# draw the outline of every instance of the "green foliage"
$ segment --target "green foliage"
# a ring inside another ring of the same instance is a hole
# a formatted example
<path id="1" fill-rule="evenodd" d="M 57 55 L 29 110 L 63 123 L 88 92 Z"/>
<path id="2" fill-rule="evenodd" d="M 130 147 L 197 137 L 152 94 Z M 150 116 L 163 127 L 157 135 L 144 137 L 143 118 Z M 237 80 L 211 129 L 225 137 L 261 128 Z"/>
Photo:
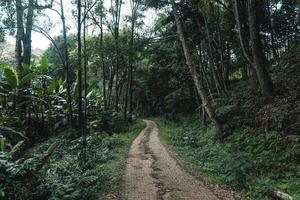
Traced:
<path id="1" fill-rule="evenodd" d="M 247 153 L 242 152 L 225 158 L 227 159 L 223 162 L 225 163 L 224 169 L 226 180 L 226 182 L 234 186 L 242 187 L 246 187 L 247 185 L 248 179 L 252 170 L 253 165 L 252 161 Z"/>
<path id="2" fill-rule="evenodd" d="M 15 89 L 19 84 L 19 80 L 18 75 L 16 71 L 17 70 L 15 70 L 11 68 L 8 68 L 4 70 L 4 73 L 5 79 L 8 85 L 13 89 Z"/>
<path id="3" fill-rule="evenodd" d="M 108 135 L 101 133 L 94 133 L 87 136 L 87 161 L 83 169 L 78 163 L 79 158 L 78 151 L 82 138 L 71 141 L 60 137 L 54 137 L 45 142 L 39 144 L 32 148 L 26 155 L 27 159 L 14 160 L 13 156 L 21 146 L 22 141 L 10 149 L 5 151 L 0 151 L 0 189 L 0 195 L 5 196 L 6 200 L 22 199 L 26 200 L 45 199 L 55 200 L 66 199 L 64 200 L 95 199 L 100 198 L 108 192 L 120 193 L 121 182 L 125 165 L 127 152 L 132 141 L 144 126 L 143 121 L 139 121 L 130 127 L 130 131 L 117 134 Z M 59 150 L 52 155 L 47 165 L 40 171 L 36 171 L 36 166 L 37 160 L 43 151 L 46 151 L 51 143 L 58 141 L 62 144 Z"/>
<path id="4" fill-rule="evenodd" d="M 184 160 L 189 163 L 197 170 L 209 177 L 210 180 L 219 183 L 225 183 L 248 191 L 248 195 L 254 197 L 261 199 L 267 199 L 266 190 L 271 187 L 284 191 L 296 197 L 300 195 L 299 188 L 294 186 L 299 184 L 299 176 L 297 175 L 299 170 L 298 160 L 300 153 L 299 137 L 296 136 L 289 139 L 277 132 L 271 132 L 267 134 L 261 134 L 244 126 L 234 130 L 230 136 L 226 138 L 224 142 L 220 143 L 214 139 L 214 130 L 210 127 L 206 128 L 202 125 L 199 126 L 198 120 L 194 117 L 183 119 L 176 124 L 170 123 L 167 125 L 160 120 L 160 137 Z"/>
<path id="5" fill-rule="evenodd" d="M 287 71 L 293 71 L 298 68 L 299 68 L 300 64 L 300 58 L 299 60 L 300 54 L 300 42 L 299 40 L 295 40 L 297 41 L 294 41 L 290 49 L 281 56 L 281 61 L 279 65 L 275 68 L 276 70 Z"/>
<path id="6" fill-rule="evenodd" d="M 9 149 L 10 144 L 3 145 L 9 148 L 4 148 L 0 152 L 0 187 L 1 189 L 0 196 L 4 197 L 7 199 L 20 199 L 18 198 L 30 199 L 34 191 L 34 187 L 37 185 L 38 181 L 37 177 L 34 175 L 35 167 L 35 158 L 28 158 L 24 159 L 24 158 L 15 160 L 15 157 L 17 153 L 21 148 L 23 144 L 23 141 L 20 142 L 10 148 Z"/>

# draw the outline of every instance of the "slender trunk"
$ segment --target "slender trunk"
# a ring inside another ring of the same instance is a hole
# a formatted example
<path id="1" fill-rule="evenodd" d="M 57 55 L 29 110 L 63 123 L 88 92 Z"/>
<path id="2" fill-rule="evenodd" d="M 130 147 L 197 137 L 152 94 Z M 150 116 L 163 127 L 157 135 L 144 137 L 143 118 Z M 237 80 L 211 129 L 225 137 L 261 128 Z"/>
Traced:
<path id="1" fill-rule="evenodd" d="M 73 127 L 74 126 L 73 117 L 72 98 L 71 93 L 71 87 L 70 70 L 70 64 L 68 47 L 67 38 L 67 30 L 65 20 L 64 9 L 63 4 L 63 0 L 60 0 L 61 8 L 61 17 L 63 28 L 64 49 L 64 58 L 65 60 L 63 61 L 65 69 L 65 73 L 67 86 L 67 97 L 68 115 L 68 121 L 69 127 Z"/>
<path id="2" fill-rule="evenodd" d="M 205 82 L 207 86 L 208 92 L 213 102 L 214 102 L 214 98 L 210 89 L 210 87 L 207 79 L 205 75 L 205 69 L 202 67 L 201 67 L 203 63 L 203 60 L 204 52 L 202 52 L 204 48 L 203 45 L 203 43 L 200 39 L 199 44 L 199 66 L 201 73 L 201 74 L 203 78 L 202 78 Z M 201 24 L 198 18 L 196 20 L 199 33 L 200 35 L 201 33 Z"/>
<path id="3" fill-rule="evenodd" d="M 261 40 L 260 38 L 259 27 L 257 16 L 257 7 L 258 1 L 256 0 L 248 0 L 248 19 L 249 23 L 250 35 L 251 48 L 253 56 L 254 64 L 258 80 L 262 91 L 265 96 L 268 97 L 272 96 L 273 92 L 273 84 L 272 82 L 269 74 L 266 67 L 267 63 L 263 50 Z"/>
<path id="4" fill-rule="evenodd" d="M 31 39 L 33 23 L 34 7 L 34 2 L 33 0 L 29 0 L 28 4 L 26 20 L 26 26 L 25 30 L 26 30 L 25 34 L 23 36 L 23 64 L 29 66 L 31 65 L 31 61 L 32 45 Z M 21 106 L 21 113 L 23 113 L 23 116 L 27 116 L 27 114 L 31 112 L 30 108 L 28 111 L 26 108 L 27 107 L 27 103 Z M 25 90 L 24 92 L 24 89 L 21 96 L 19 99 L 21 102 L 27 98 L 25 97 L 28 93 L 29 92 Z M 30 128 L 31 121 L 29 117 L 28 116 L 27 122 L 28 120 L 28 125 Z M 23 86 L 24 88 L 29 87 L 31 86 L 27 84 Z M 25 74 L 21 72 L 21 76 L 22 78 Z"/>
<path id="5" fill-rule="evenodd" d="M 131 26 L 130 45 L 130 49 L 129 68 L 129 107 L 129 121 L 132 121 L 133 109 L 133 82 L 134 58 L 134 41 L 135 25 L 138 6 L 138 2 L 136 2 L 132 1 L 132 17 Z"/>
<path id="6" fill-rule="evenodd" d="M 196 110 L 198 112 L 200 120 L 202 118 L 201 113 L 202 108 L 202 104 L 198 94 L 197 91 L 198 90 L 194 87 L 193 86 L 193 90 L 195 97 L 197 107 Z"/>
<path id="7" fill-rule="evenodd" d="M 222 37 L 221 33 L 220 22 L 220 16 L 218 16 L 217 21 L 217 32 L 219 45 L 219 49 L 217 51 L 219 52 L 221 65 L 221 69 L 220 71 L 221 75 L 222 87 L 224 90 L 225 94 L 228 94 L 228 86 L 227 84 L 229 83 L 227 73 L 227 65 L 225 64 L 224 57 L 224 50 Z M 219 14 L 219 11 L 218 12 Z"/>
<path id="8" fill-rule="evenodd" d="M 28 6 L 27 16 L 26 21 L 26 32 L 23 38 L 23 63 L 27 65 L 30 65 L 31 57 L 31 36 L 33 24 L 33 18 L 34 12 L 33 14 L 34 4 L 33 6 L 34 1 L 32 0 L 30 0 Z"/>
<path id="9" fill-rule="evenodd" d="M 15 54 L 16 61 L 17 65 L 17 68 L 21 74 L 23 70 L 22 67 L 23 60 L 22 51 L 22 39 L 24 35 L 24 31 L 23 18 L 24 9 L 20 0 L 17 0 L 15 4 L 16 8 L 16 16 L 17 22 L 16 20 L 17 26 L 16 37 Z"/>
<path id="10" fill-rule="evenodd" d="M 193 64 L 192 57 L 186 42 L 186 40 L 184 36 L 183 29 L 175 4 L 175 0 L 171 0 L 172 4 L 173 11 L 175 18 L 177 29 L 182 45 L 184 53 L 186 59 L 186 63 L 189 68 L 190 72 L 191 75 L 198 93 L 201 98 L 202 103 L 205 108 L 207 113 L 209 117 L 213 123 L 218 135 L 218 137 L 223 138 L 224 136 L 224 132 L 223 132 L 221 124 L 219 120 L 215 114 L 212 104 L 209 98 L 201 81 L 198 76 L 198 74 L 194 65 Z"/>
<path id="11" fill-rule="evenodd" d="M 87 107 L 88 104 L 87 99 L 88 88 L 87 81 L 87 68 L 88 62 L 87 53 L 86 36 L 87 32 L 86 21 L 86 17 L 84 17 L 83 22 L 83 47 L 84 67 L 84 127 L 85 131 L 83 132 L 86 132 L 87 126 L 87 116 L 88 112 Z M 84 14 L 85 13 L 84 15 L 86 15 L 86 11 L 87 5 L 85 0 Z"/>
<path id="12" fill-rule="evenodd" d="M 272 3 L 269 1 L 271 0 L 266 1 L 268 2 L 268 14 L 270 29 L 270 36 L 271 46 L 273 57 L 276 61 L 279 59 L 278 53 L 277 50 L 277 44 L 275 40 L 274 33 L 275 33 L 274 29 L 273 16 L 272 11 L 272 7 L 271 9 Z"/>
<path id="13" fill-rule="evenodd" d="M 252 56 L 252 54 L 250 48 L 250 33 L 249 29 L 247 5 L 247 1 L 235 0 L 234 1 L 234 6 L 236 23 L 238 30 L 238 35 L 243 55 L 247 62 L 249 63 L 250 67 L 249 69 L 251 70 L 253 76 L 252 83 L 253 87 L 256 87 L 258 78 L 255 71 L 254 62 Z M 243 66 L 246 67 L 247 69 L 247 66 Z"/>
<path id="14" fill-rule="evenodd" d="M 224 90 L 221 85 L 219 77 L 217 73 L 217 70 L 215 69 L 216 65 L 213 54 L 212 45 L 211 47 L 212 38 L 211 40 L 208 24 L 208 22 L 206 18 L 204 19 L 205 27 L 205 31 L 207 39 L 208 54 L 209 60 L 209 64 L 213 77 L 216 87 L 218 94 L 222 93 L 220 92 L 221 90 L 224 94 Z"/>
<path id="15" fill-rule="evenodd" d="M 115 111 L 118 112 L 119 110 L 119 89 L 118 85 L 119 75 L 119 68 L 120 64 L 119 55 L 119 36 L 118 36 L 119 34 L 117 30 L 116 35 L 116 59 L 115 76 L 115 80 L 116 78 L 115 83 Z"/>
<path id="16" fill-rule="evenodd" d="M 104 107 L 104 111 L 107 111 L 107 101 L 106 84 L 106 73 L 104 59 L 103 39 L 103 38 L 103 1 L 100 10 L 100 52 L 100 56 L 102 72 L 103 79 L 102 82 L 103 86 L 103 91 Z"/>
<path id="17" fill-rule="evenodd" d="M 124 120 L 127 120 L 127 112 L 128 104 L 129 88 L 129 68 L 128 70 L 129 65 L 128 63 L 128 66 L 126 70 L 127 74 L 126 88 L 125 89 L 123 100 L 125 102 L 124 105 Z"/>
<path id="18" fill-rule="evenodd" d="M 15 57 L 17 65 L 17 69 L 21 76 L 22 76 L 23 72 L 23 66 L 22 68 L 23 58 L 23 51 L 22 40 L 24 36 L 24 28 L 23 19 L 24 9 L 20 0 L 17 0 L 15 4 L 16 8 L 16 20 L 17 25 L 16 38 L 15 53 Z M 25 119 L 24 118 L 24 116 L 23 109 L 19 110 L 17 110 L 17 104 L 22 101 L 23 96 L 17 89 L 14 96 L 14 109 L 21 120 Z M 30 119 L 28 116 L 28 121 L 30 121 Z"/>
<path id="19" fill-rule="evenodd" d="M 120 49 L 119 32 L 120 18 L 121 10 L 122 0 L 115 0 L 115 10 L 113 11 L 114 13 L 114 34 L 115 44 L 116 56 L 115 75 L 115 108 L 114 108 L 117 113 L 119 110 L 118 105 L 119 107 L 119 92 L 118 81 L 119 77 L 120 59 Z"/>
<path id="20" fill-rule="evenodd" d="M 82 93 L 82 65 L 82 55 L 81 51 L 82 47 L 81 40 L 81 0 L 78 0 L 77 3 L 78 15 L 77 24 L 78 28 L 77 37 L 77 57 L 78 61 L 77 65 L 78 69 L 78 124 L 80 128 L 81 134 L 81 136 L 84 132 L 83 119 L 83 112 Z"/>
<path id="21" fill-rule="evenodd" d="M 251 56 L 249 48 L 249 42 L 248 38 L 249 38 L 248 34 L 249 30 L 247 30 L 246 17 L 247 16 L 244 16 L 246 12 L 245 5 L 239 0 L 234 0 L 234 4 L 235 16 L 236 24 L 238 29 L 238 33 L 239 39 L 243 54 L 248 63 L 253 66 L 253 62 Z M 243 13 L 243 17 L 242 15 Z"/>
<path id="22" fill-rule="evenodd" d="M 31 36 L 33 24 L 33 13 L 34 9 L 33 0 L 29 0 L 27 8 L 26 23 L 24 28 L 24 9 L 26 9 L 22 4 L 21 0 L 17 0 L 15 3 L 16 8 L 17 26 L 16 42 L 15 51 L 15 56 L 17 64 L 17 68 L 19 73 L 20 78 L 21 78 L 25 75 L 24 72 L 22 65 L 25 64 L 29 66 L 30 65 L 31 55 Z M 26 106 L 28 105 L 24 104 L 18 108 L 21 108 L 17 111 L 21 121 L 26 120 L 29 127 L 30 125 L 30 118 L 27 114 L 31 112 L 30 108 L 29 110 L 27 111 Z M 16 97 L 17 103 L 25 101 L 25 97 L 27 92 L 24 90 L 18 90 L 18 92 L 16 92 Z M 24 88 L 27 86 L 23 86 Z M 26 119 L 28 116 L 27 120 Z"/>
<path id="23" fill-rule="evenodd" d="M 83 166 L 86 160 L 86 137 L 85 130 L 86 132 L 85 125 L 85 121 L 83 112 L 82 93 L 82 65 L 82 54 L 81 49 L 82 51 L 81 36 L 81 0 L 77 0 L 77 4 L 78 14 L 77 23 L 78 29 L 77 36 L 78 50 L 77 48 L 78 70 L 78 118 L 78 122 L 80 129 L 80 134 L 83 138 L 82 139 L 82 143 L 80 151 L 80 160 L 79 165 L 82 166 Z"/>
<path id="24" fill-rule="evenodd" d="M 108 100 L 107 104 L 110 109 L 113 104 L 112 103 L 112 98 L 113 86 L 114 82 L 113 84 L 115 74 L 113 64 L 112 65 L 110 70 L 109 79 L 108 85 L 107 98 L 107 102 Z"/>

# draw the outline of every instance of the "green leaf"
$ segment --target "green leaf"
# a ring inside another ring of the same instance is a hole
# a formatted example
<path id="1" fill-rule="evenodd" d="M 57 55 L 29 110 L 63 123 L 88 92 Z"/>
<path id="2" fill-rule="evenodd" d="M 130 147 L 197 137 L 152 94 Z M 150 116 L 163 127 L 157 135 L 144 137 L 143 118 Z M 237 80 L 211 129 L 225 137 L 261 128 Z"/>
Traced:
<path id="1" fill-rule="evenodd" d="M 25 73 L 30 73 L 31 69 L 30 70 L 30 65 L 26 64 L 27 63 L 22 63 L 22 67 Z"/>
<path id="2" fill-rule="evenodd" d="M 35 75 L 36 74 L 30 73 L 26 75 L 20 80 L 19 86 L 20 85 L 21 86 L 25 84 L 30 82 L 32 79 L 33 81 L 33 79 Z"/>
<path id="3" fill-rule="evenodd" d="M 25 141 L 21 141 L 19 142 L 14 146 L 10 152 L 11 157 L 12 156 L 20 149 L 24 142 Z"/>
<path id="4" fill-rule="evenodd" d="M 94 90 L 93 90 L 89 92 L 86 97 L 87 99 L 91 99 L 90 98 L 94 92 Z"/>
<path id="5" fill-rule="evenodd" d="M 43 73 L 47 70 L 48 66 L 48 59 L 46 55 L 43 55 L 40 61 L 40 71 Z"/>
<path id="6" fill-rule="evenodd" d="M 9 69 L 10 68 L 8 64 L 0 64 L 0 69 L 4 69 L 2 70 Z"/>
<path id="7" fill-rule="evenodd" d="M 58 79 L 54 79 L 50 85 L 48 87 L 48 92 L 53 92 L 60 84 Z"/>
<path id="8" fill-rule="evenodd" d="M 5 83 L 0 82 L 0 93 L 8 95 L 10 90 L 10 86 Z"/>
<path id="9" fill-rule="evenodd" d="M 3 151 L 4 151 L 5 145 L 5 143 L 6 139 L 2 137 L 0 139 L 0 150 Z"/>
<path id="10" fill-rule="evenodd" d="M 28 139 L 23 133 L 16 131 L 13 129 L 8 127 L 2 126 L 0 126 L 0 131 L 3 131 L 11 133 L 19 136 L 23 138 L 28 140 Z"/>
<path id="11" fill-rule="evenodd" d="M 19 84 L 18 80 L 18 76 L 16 70 L 15 70 L 11 68 L 8 68 L 4 70 L 5 78 L 8 85 L 13 89 L 17 88 L 17 87 Z"/>

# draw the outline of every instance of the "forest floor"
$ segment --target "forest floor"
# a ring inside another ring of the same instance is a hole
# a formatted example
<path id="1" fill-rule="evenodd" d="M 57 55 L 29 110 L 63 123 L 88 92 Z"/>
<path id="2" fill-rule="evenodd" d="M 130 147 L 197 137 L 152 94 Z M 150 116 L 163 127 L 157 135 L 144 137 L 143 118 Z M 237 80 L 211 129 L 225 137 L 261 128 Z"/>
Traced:
<path id="1" fill-rule="evenodd" d="M 175 159 L 167 149 L 160 141 L 158 137 L 158 129 L 156 123 L 149 120 L 145 120 L 147 126 L 138 136 L 133 142 L 128 155 L 124 179 L 125 183 L 124 199 L 137 200 L 143 199 L 147 200 L 188 199 L 214 200 L 219 199 L 235 199 L 232 194 L 232 193 L 221 189 L 218 191 L 209 187 L 206 183 L 193 176 L 179 161 Z"/>

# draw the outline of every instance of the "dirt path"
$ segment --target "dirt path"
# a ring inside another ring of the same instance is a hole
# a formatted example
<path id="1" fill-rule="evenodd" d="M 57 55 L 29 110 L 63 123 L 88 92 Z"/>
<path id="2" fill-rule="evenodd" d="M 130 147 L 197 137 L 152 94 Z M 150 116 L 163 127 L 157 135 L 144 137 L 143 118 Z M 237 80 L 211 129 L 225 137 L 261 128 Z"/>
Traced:
<path id="1" fill-rule="evenodd" d="M 175 200 L 179 199 L 198 200 L 216 200 L 218 199 L 211 190 L 208 189 L 203 182 L 195 178 L 190 174 L 184 171 L 170 155 L 161 143 L 158 137 L 158 129 L 156 124 L 152 121 L 145 120 L 147 126 L 134 141 L 129 152 L 126 167 L 125 178 L 124 176 L 125 184 L 125 199 L 132 200 Z"/>

